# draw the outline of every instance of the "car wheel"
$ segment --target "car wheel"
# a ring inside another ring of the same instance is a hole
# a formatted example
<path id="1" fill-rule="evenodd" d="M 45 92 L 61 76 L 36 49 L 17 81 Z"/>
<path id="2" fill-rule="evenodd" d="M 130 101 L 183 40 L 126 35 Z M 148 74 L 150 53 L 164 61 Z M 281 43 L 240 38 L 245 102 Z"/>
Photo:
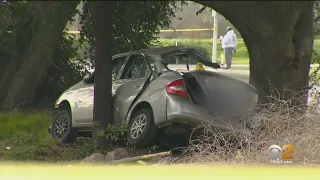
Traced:
<path id="1" fill-rule="evenodd" d="M 62 109 L 63 110 L 59 110 L 55 115 L 53 122 L 52 121 L 50 133 L 52 139 L 60 141 L 62 143 L 72 143 L 76 141 L 77 135 L 77 131 L 73 128 L 72 127 L 72 121 L 70 113 L 68 110 Z"/>
<path id="2" fill-rule="evenodd" d="M 155 125 L 152 111 L 148 109 L 143 109 L 138 111 L 131 117 L 128 129 L 127 137 L 129 144 L 140 148 L 144 148 L 148 146 L 152 143 L 155 138 L 158 129 Z"/>

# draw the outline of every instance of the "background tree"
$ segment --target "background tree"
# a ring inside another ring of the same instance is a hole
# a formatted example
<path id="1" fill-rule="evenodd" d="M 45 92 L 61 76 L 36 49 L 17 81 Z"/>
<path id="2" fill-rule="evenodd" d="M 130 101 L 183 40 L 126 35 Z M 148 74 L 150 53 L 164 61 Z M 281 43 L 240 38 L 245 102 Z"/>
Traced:
<path id="1" fill-rule="evenodd" d="M 314 4 L 313 14 L 314 24 L 314 36 L 315 38 L 319 38 L 320 32 L 320 1 L 315 1 Z M 310 77 L 310 81 L 311 85 L 310 84 L 311 89 L 314 85 L 319 85 L 319 78 L 320 80 L 319 74 L 320 70 L 320 66 L 319 66 L 313 70 Z M 313 49 L 312 59 L 312 63 L 315 64 L 320 64 L 320 55 L 315 50 L 315 46 Z"/>
<path id="2" fill-rule="evenodd" d="M 114 14 L 115 6 L 114 6 L 116 2 L 112 1 L 95 1 L 96 9 L 96 23 L 96 37 L 95 58 L 96 56 L 95 63 L 94 86 L 94 98 L 93 119 L 94 123 L 93 136 L 95 143 L 96 147 L 107 148 L 108 146 L 108 142 L 105 136 L 98 133 L 103 132 L 107 125 L 112 123 L 112 69 L 113 43 L 112 29 L 113 22 L 112 22 Z"/>
<path id="3" fill-rule="evenodd" d="M 52 107 L 52 106 L 60 95 L 64 91 L 81 80 L 87 71 L 86 70 L 88 64 L 80 55 L 80 46 L 77 38 L 73 34 L 69 34 L 64 31 L 54 52 L 53 57 L 45 71 L 46 71 L 46 75 L 43 82 L 38 83 L 35 94 L 36 94 L 32 107 L 38 108 L 39 107 Z"/>
<path id="4" fill-rule="evenodd" d="M 209 28 L 213 28 L 213 24 L 212 11 L 210 8 L 206 8 L 202 13 L 196 14 L 195 12 L 199 10 L 203 7 L 202 5 L 188 0 L 187 5 L 183 5 L 177 4 L 177 8 L 183 9 L 180 11 L 176 11 L 175 14 L 176 17 L 171 17 L 171 26 L 167 29 L 191 29 L 193 28 L 198 29 Z M 161 38 L 184 38 L 201 39 L 212 38 L 212 31 L 199 31 L 197 32 L 170 32 L 160 33 L 159 36 Z M 234 26 L 230 22 L 217 12 L 218 33 L 218 37 L 220 36 L 224 36 L 226 32 L 226 28 L 229 26 Z M 238 31 L 234 28 L 237 38 L 242 38 Z"/>
<path id="5" fill-rule="evenodd" d="M 10 14 L 2 16 L 10 16 L 5 22 L 1 22 L 2 30 L 0 38 L 1 53 L 0 62 L 0 108 L 3 110 L 9 110 L 23 104 L 29 104 L 34 101 L 36 88 L 39 83 L 43 82 L 46 76 L 46 68 L 52 59 L 55 50 L 64 29 L 68 21 L 76 11 L 75 8 L 79 2 L 75 1 L 58 2 L 18 1 L 13 1 L 7 4 L 5 10 L 9 10 Z"/>
<path id="6" fill-rule="evenodd" d="M 129 1 L 119 1 L 113 2 L 105 1 L 94 4 L 91 2 L 85 2 L 83 8 L 83 13 L 81 17 L 81 43 L 88 43 L 89 55 L 90 59 L 94 61 L 95 70 L 94 107 L 94 128 L 93 135 L 95 143 L 98 147 L 106 148 L 108 144 L 106 138 L 102 135 L 108 124 L 112 123 L 112 101 L 111 97 L 112 85 L 112 68 L 111 64 L 112 56 L 118 52 L 128 51 L 132 50 L 145 48 L 149 46 L 152 41 L 156 40 L 156 35 L 159 31 L 159 27 L 170 26 L 170 17 L 174 15 L 174 9 L 175 2 L 155 1 L 138 1 L 133 2 Z M 132 6 L 142 8 L 138 10 Z"/>
<path id="7" fill-rule="evenodd" d="M 157 35 L 159 32 L 159 28 L 169 27 L 171 23 L 171 18 L 175 16 L 175 11 L 177 8 L 176 1 L 117 1 L 116 6 L 115 16 L 113 16 L 113 35 L 114 39 L 113 46 L 115 47 L 113 54 L 121 52 L 146 48 L 153 42 L 157 40 Z M 89 1 L 85 1 L 83 5 L 83 11 L 81 15 L 79 31 L 81 31 L 81 35 L 80 42 L 83 44 L 88 44 L 88 52 L 85 54 L 89 55 L 90 59 L 94 61 L 95 35 L 95 25 L 93 20 L 95 17 L 96 8 L 93 3 Z M 185 4 L 183 1 L 179 3 Z"/>
<path id="8" fill-rule="evenodd" d="M 311 61 L 313 42 L 313 18 L 312 14 L 313 8 L 313 1 L 254 1 L 238 2 L 232 1 L 228 2 L 216 1 L 197 1 L 197 2 L 214 9 L 229 20 L 240 32 L 248 49 L 250 60 L 250 83 L 254 85 L 259 91 L 259 102 L 269 102 L 269 99 L 265 96 L 276 95 L 285 100 L 288 100 L 294 97 L 297 92 L 303 92 L 299 98 L 291 101 L 292 104 L 303 104 L 307 103 L 307 95 L 306 90 L 309 84 L 309 69 Z"/>
<path id="9" fill-rule="evenodd" d="M 5 109 L 9 110 L 18 107 L 30 107 L 31 104 L 43 107 L 47 105 L 51 106 L 61 93 L 70 86 L 80 81 L 86 71 L 85 69 L 87 64 L 84 60 L 89 54 L 94 59 L 95 38 L 94 17 L 95 7 L 93 3 L 82 2 L 85 5 L 74 9 L 80 2 L 25 2 L 11 1 L 13 2 L 1 4 L 0 9 L 1 14 L 0 19 L 0 50 L 1 54 L 0 61 L 0 82 L 1 86 L 0 105 L 0 109 Z M 116 44 L 115 52 L 126 51 L 148 47 L 151 42 L 155 41 L 159 28 L 169 26 L 171 17 L 174 17 L 175 7 L 175 2 L 158 2 L 154 1 L 144 2 L 124 2 L 122 1 L 117 3 L 117 11 L 114 18 L 113 35 L 116 39 L 114 44 Z M 81 22 L 80 28 L 82 32 L 81 39 L 65 32 L 69 29 L 64 26 L 69 22 L 72 22 L 78 13 L 81 18 Z M 32 60 L 28 65 L 27 58 L 33 54 Z M 83 49 L 90 49 L 87 54 Z M 136 6 L 135 11 L 130 7 Z M 43 45 L 39 42 L 43 40 Z M 135 3 L 139 3 L 138 7 Z"/>

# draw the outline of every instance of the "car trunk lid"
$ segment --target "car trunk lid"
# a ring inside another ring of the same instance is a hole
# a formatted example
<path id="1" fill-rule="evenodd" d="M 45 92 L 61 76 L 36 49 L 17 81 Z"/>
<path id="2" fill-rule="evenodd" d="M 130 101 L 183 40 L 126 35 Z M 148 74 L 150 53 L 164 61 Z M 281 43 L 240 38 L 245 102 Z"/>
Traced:
<path id="1" fill-rule="evenodd" d="M 256 89 L 252 86 L 248 84 L 232 78 L 214 72 L 206 71 L 191 71 L 182 74 L 183 78 L 190 97 L 194 103 L 204 107 L 212 114 L 219 116 L 235 116 L 244 115 L 248 111 L 252 110 L 255 105 L 257 100 L 257 96 Z"/>

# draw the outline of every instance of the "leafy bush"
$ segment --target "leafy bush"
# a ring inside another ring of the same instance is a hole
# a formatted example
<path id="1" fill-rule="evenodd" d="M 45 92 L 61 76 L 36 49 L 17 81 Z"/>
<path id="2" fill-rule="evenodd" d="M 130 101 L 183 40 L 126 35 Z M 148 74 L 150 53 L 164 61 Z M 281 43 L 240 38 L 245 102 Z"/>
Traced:
<path id="1" fill-rule="evenodd" d="M 79 54 L 80 47 L 77 39 L 73 34 L 68 34 L 64 32 L 58 45 L 55 51 L 53 59 L 50 64 L 50 65 L 47 69 L 47 75 L 42 84 L 39 84 L 37 88 L 37 96 L 35 101 L 38 106 L 52 105 L 57 98 L 61 95 L 61 93 L 71 86 L 75 84 L 80 81 L 86 72 L 86 66 L 89 64 L 84 59 L 80 57 L 80 52 Z"/>

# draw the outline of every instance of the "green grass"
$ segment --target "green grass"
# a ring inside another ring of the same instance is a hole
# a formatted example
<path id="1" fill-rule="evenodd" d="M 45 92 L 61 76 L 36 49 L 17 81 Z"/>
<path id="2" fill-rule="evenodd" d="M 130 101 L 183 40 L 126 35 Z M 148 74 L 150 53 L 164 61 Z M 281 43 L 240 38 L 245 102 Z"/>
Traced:
<path id="1" fill-rule="evenodd" d="M 88 140 L 84 138 L 80 138 L 74 145 L 61 145 L 58 143 L 51 140 L 48 134 L 48 130 L 51 120 L 51 116 L 50 112 L 29 112 L 27 113 L 15 112 L 9 113 L 0 113 L 0 160 L 19 161 L 44 161 L 51 162 L 62 161 L 79 160 L 89 155 L 95 150 L 91 140 Z M 9 146 L 12 149 L 8 149 Z"/>
<path id="2" fill-rule="evenodd" d="M 176 44 L 176 40 L 178 45 L 183 45 L 196 48 L 198 50 L 208 58 L 211 59 L 212 53 L 212 40 L 210 39 L 159 39 L 160 42 L 160 46 L 175 46 Z M 246 46 L 245 45 L 242 39 L 237 40 L 237 52 L 234 54 L 233 59 L 233 64 L 249 64 L 249 57 Z M 220 55 L 223 51 L 222 47 L 221 49 L 221 44 L 222 43 L 218 42 L 217 47 L 217 61 L 220 62 Z"/>
<path id="3" fill-rule="evenodd" d="M 208 58 L 211 59 L 212 55 L 212 39 L 159 39 L 160 43 L 161 44 L 157 46 L 175 46 L 177 41 L 178 46 L 179 45 L 183 45 L 196 48 L 198 50 Z M 233 56 L 233 64 L 249 64 L 249 56 L 246 45 L 245 44 L 242 39 L 238 39 L 237 42 L 237 51 Z M 220 54 L 223 52 L 220 41 L 218 41 L 217 48 L 217 62 L 221 63 L 220 62 Z M 320 55 L 320 39 L 316 39 L 314 42 L 314 48 Z"/>
<path id="4" fill-rule="evenodd" d="M 47 130 L 45 130 L 49 127 L 50 121 L 50 117 L 49 113 L 39 112 L 32 113 L 26 114 L 19 112 L 12 112 L 10 113 L 0 114 L 0 139 L 1 141 L 6 140 L 13 140 L 17 138 L 23 138 L 21 137 L 31 136 L 36 140 L 42 139 L 47 136 Z"/>
<path id="5" fill-rule="evenodd" d="M 314 48 L 319 54 L 320 50 L 320 39 L 315 39 L 314 42 Z"/>
<path id="6" fill-rule="evenodd" d="M 60 143 L 51 139 L 48 133 L 48 129 L 52 121 L 52 113 L 47 111 L 22 112 L 14 111 L 15 112 L 3 113 L 0 112 L 0 161 L 30 161 L 53 162 L 63 162 L 78 161 L 94 153 L 99 153 L 106 154 L 107 150 L 97 149 L 94 145 L 92 139 L 88 138 L 79 137 L 75 143 L 67 145 L 60 144 Z M 149 149 L 137 150 L 119 142 L 112 142 L 109 151 L 119 147 L 126 148 L 130 156 L 135 156 L 153 152 L 155 150 Z"/>

